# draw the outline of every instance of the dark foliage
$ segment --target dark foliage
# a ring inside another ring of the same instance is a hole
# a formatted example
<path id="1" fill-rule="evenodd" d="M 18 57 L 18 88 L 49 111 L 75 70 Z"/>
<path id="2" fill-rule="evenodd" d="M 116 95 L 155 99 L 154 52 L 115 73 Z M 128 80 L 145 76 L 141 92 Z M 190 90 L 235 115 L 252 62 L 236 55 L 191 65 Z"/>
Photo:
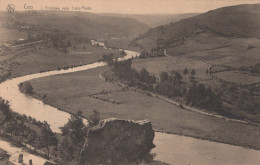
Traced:
<path id="1" fill-rule="evenodd" d="M 204 84 L 198 84 L 200 85 L 193 84 L 190 88 L 187 93 L 187 103 L 192 105 L 193 106 L 205 109 L 211 110 L 217 112 L 221 112 L 223 107 L 222 106 L 221 94 L 220 93 L 216 94 L 212 91 L 210 87 L 208 88 L 205 87 Z"/>

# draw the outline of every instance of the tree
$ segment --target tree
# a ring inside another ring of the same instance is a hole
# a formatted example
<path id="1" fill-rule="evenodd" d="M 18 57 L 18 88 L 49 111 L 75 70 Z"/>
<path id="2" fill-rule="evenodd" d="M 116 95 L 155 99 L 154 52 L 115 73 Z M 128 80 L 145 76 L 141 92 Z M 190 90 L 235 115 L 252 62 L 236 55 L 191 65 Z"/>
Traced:
<path id="1" fill-rule="evenodd" d="M 259 107 L 259 105 L 257 105 L 257 103 L 253 95 L 249 95 L 251 94 L 247 91 L 241 91 L 239 94 L 239 95 L 236 102 L 237 107 L 241 110 L 246 111 L 246 112 L 255 114 L 259 113 L 259 111 L 257 107 Z"/>
<path id="2" fill-rule="evenodd" d="M 60 128 L 63 136 L 65 136 L 71 139 L 75 145 L 76 145 L 84 141 L 84 137 L 86 136 L 85 126 L 81 117 L 81 113 L 79 110 L 76 114 L 72 114 L 70 118 L 66 124 L 62 127 Z"/>
<path id="3" fill-rule="evenodd" d="M 92 127 L 96 125 L 100 122 L 100 116 L 98 111 L 94 110 L 93 109 L 93 114 L 88 117 L 88 121 L 90 126 Z"/>
<path id="4" fill-rule="evenodd" d="M 192 68 L 191 75 L 195 75 L 195 70 L 193 69 Z"/>
<path id="5" fill-rule="evenodd" d="M 126 54 L 126 53 L 123 49 L 120 54 L 121 56 L 125 56 Z"/>
<path id="6" fill-rule="evenodd" d="M 52 146 L 56 146 L 57 144 L 57 139 L 55 135 L 55 133 L 53 133 L 51 129 L 49 124 L 45 121 L 44 121 L 41 128 L 41 141 L 43 145 L 43 147 L 44 145 L 47 151 L 47 155 L 48 159 L 50 157 L 49 153 L 50 153 L 49 147 Z"/>
<path id="7" fill-rule="evenodd" d="M 59 145 L 60 154 L 65 164 L 70 164 L 70 163 L 77 155 L 80 151 L 85 141 L 85 138 L 87 134 L 87 127 L 84 125 L 83 120 L 81 117 L 83 112 L 79 111 L 75 114 L 72 114 L 70 118 L 66 124 L 62 127 L 60 128 L 63 136 L 64 138 L 61 142 L 60 147 Z"/>
<path id="8" fill-rule="evenodd" d="M 12 119 L 14 120 L 5 123 L 4 128 L 4 132 L 12 134 L 11 135 L 11 141 L 13 138 L 13 133 L 16 129 L 17 131 L 17 125 L 18 127 L 17 120 L 16 119 Z"/>
<path id="9" fill-rule="evenodd" d="M 72 45 L 70 40 L 68 40 L 67 43 L 67 47 L 71 47 Z"/>
<path id="10" fill-rule="evenodd" d="M 182 77 L 180 73 L 179 72 L 175 72 L 175 76 L 180 82 L 182 79 Z"/>
<path id="11" fill-rule="evenodd" d="M 189 74 L 189 72 L 187 68 L 185 66 L 185 68 L 183 72 L 185 74 Z"/>
<path id="12" fill-rule="evenodd" d="M 23 92 L 27 94 L 32 94 L 33 93 L 33 89 L 32 85 L 28 82 L 24 82 L 19 84 L 19 89 Z"/>
<path id="13" fill-rule="evenodd" d="M 26 129 L 26 127 L 24 123 L 24 120 L 22 119 L 19 124 L 18 127 L 19 132 L 20 136 L 20 141 L 22 144 L 24 136 L 24 132 Z"/>
<path id="14" fill-rule="evenodd" d="M 0 122 L 1 125 L 1 122 L 3 122 L 3 123 L 7 121 L 10 121 L 13 117 L 12 113 L 10 109 L 9 102 L 1 98 L 0 99 L 0 113 L 1 111 L 0 116 L 2 112 L 2 114 L 4 119 L 2 119 L 4 120 Z"/>
<path id="15" fill-rule="evenodd" d="M 167 81 L 168 81 L 168 77 L 169 77 L 167 72 L 162 72 L 160 75 L 160 81 L 161 83 Z"/>
<path id="16" fill-rule="evenodd" d="M 73 142 L 67 137 L 65 137 L 61 142 L 59 146 L 59 152 L 61 157 L 63 161 L 63 164 L 69 165 L 70 163 L 74 158 L 74 151 Z"/>
<path id="17" fill-rule="evenodd" d="M 28 41 L 33 41 L 34 39 L 34 38 L 31 32 L 29 32 L 28 31 L 27 36 Z"/>

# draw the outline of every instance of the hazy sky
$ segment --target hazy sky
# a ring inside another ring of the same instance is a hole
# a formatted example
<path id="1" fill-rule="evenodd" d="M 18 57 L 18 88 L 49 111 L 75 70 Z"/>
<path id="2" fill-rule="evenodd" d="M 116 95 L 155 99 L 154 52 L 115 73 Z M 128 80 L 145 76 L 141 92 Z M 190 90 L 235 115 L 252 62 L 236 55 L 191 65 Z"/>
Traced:
<path id="1" fill-rule="evenodd" d="M 140 14 L 161 13 L 199 13 L 225 6 L 244 4 L 260 3 L 260 0 L 0 0 L 0 10 L 5 11 L 8 4 L 13 4 L 17 10 L 25 10 L 24 7 L 33 6 L 33 9 L 37 10 L 46 9 L 46 7 L 60 7 L 60 9 L 63 7 L 67 7 L 71 10 L 75 10 L 71 6 L 77 7 L 81 7 L 80 11 L 84 11 L 82 6 L 87 7 L 91 7 L 90 12 L 107 13 L 129 13 L 131 14 L 136 13 Z"/>

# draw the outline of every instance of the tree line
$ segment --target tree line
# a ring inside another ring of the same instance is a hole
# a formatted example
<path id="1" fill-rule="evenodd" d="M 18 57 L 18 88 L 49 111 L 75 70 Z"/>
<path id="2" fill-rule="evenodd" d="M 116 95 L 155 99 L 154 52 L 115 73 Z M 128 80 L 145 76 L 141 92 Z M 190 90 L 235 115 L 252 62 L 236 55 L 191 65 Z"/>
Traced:
<path id="1" fill-rule="evenodd" d="M 109 56 L 105 56 L 105 61 L 107 61 L 109 66 L 111 66 L 112 70 L 117 78 L 130 86 L 134 86 L 139 88 L 145 90 L 159 94 L 170 98 L 174 98 L 178 97 L 183 98 L 186 102 L 186 104 L 196 107 L 209 110 L 220 113 L 224 112 L 222 104 L 221 93 L 215 93 L 210 87 L 206 87 L 204 84 L 200 84 L 193 80 L 192 86 L 188 86 L 182 81 L 182 77 L 180 73 L 176 71 L 169 72 L 162 72 L 158 79 L 153 75 L 146 70 L 148 69 L 143 68 L 139 71 L 131 67 L 132 63 L 131 59 L 123 61 L 112 60 L 112 55 Z M 189 74 L 186 67 L 183 74 Z M 192 69 L 191 74 L 192 76 L 195 75 L 195 71 Z"/>
<path id="2" fill-rule="evenodd" d="M 42 151 L 45 150 L 45 154 L 46 158 L 50 158 L 54 159 L 62 164 L 70 164 L 77 160 L 77 156 L 84 144 L 85 140 L 88 130 L 99 123 L 100 119 L 99 113 L 94 110 L 92 115 L 87 116 L 88 125 L 83 124 L 83 119 L 82 112 L 78 111 L 76 114 L 72 114 L 70 118 L 66 124 L 61 128 L 61 135 L 55 133 L 51 130 L 50 126 L 46 121 L 42 122 L 38 121 L 34 118 L 19 114 L 14 112 L 10 109 L 9 102 L 1 98 L 0 99 L 0 135 L 20 145 L 28 144 L 34 148 L 34 151 L 38 150 Z"/>
<path id="3" fill-rule="evenodd" d="M 49 146 L 51 145 L 55 145 L 57 144 L 57 140 L 54 133 L 51 131 L 50 126 L 47 122 L 41 122 L 31 117 L 28 117 L 24 115 L 21 115 L 10 110 L 9 102 L 4 100 L 0 97 L 0 114 L 1 118 L 0 123 L 1 135 L 10 139 L 10 140 L 19 144 L 28 144 L 35 148 L 36 149 L 46 148 L 48 152 L 47 152 L 46 156 L 49 157 Z"/>

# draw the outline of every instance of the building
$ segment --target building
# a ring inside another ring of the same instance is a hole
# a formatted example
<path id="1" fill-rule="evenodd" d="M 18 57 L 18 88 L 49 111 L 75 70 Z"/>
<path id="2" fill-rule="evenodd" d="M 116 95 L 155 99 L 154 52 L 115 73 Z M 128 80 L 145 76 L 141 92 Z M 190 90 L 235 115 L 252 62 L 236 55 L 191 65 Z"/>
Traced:
<path id="1" fill-rule="evenodd" d="M 9 161 L 10 155 L 5 151 L 1 149 L 0 150 L 0 165 L 15 165 Z"/>

